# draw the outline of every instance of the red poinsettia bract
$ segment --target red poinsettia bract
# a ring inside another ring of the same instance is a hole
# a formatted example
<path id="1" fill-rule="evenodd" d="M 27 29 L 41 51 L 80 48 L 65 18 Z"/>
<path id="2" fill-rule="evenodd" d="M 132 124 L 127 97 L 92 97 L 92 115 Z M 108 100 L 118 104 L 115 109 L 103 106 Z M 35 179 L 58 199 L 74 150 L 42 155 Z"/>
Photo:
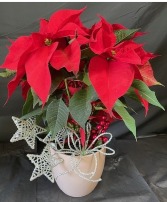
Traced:
<path id="1" fill-rule="evenodd" d="M 95 57 L 91 59 L 89 66 L 89 74 L 91 82 L 95 89 L 101 100 L 108 110 L 108 111 L 111 115 L 111 111 L 117 99 L 125 94 L 131 85 L 134 78 L 134 67 L 130 64 L 112 60 L 107 60 L 106 58 L 99 56 L 95 56 Z"/>
<path id="2" fill-rule="evenodd" d="M 109 50 L 115 45 L 116 41 L 116 37 L 113 31 L 112 25 L 108 23 L 105 19 L 101 17 L 101 20 L 92 27 L 91 37 L 90 40 L 89 44 L 90 48 L 93 52 L 97 54 L 101 54 L 107 52 Z"/>
<path id="3" fill-rule="evenodd" d="M 51 77 L 49 69 L 49 64 L 51 59 L 54 69 L 60 69 L 64 67 L 69 71 L 74 71 L 72 72 L 77 73 L 79 69 L 80 57 L 80 44 L 86 43 L 89 37 L 89 30 L 83 26 L 79 18 L 84 9 L 79 10 L 64 10 L 54 13 L 51 17 L 49 21 L 42 19 L 40 25 L 40 29 L 38 33 L 33 33 L 29 36 L 20 37 L 16 41 L 12 43 L 5 61 L 1 66 L 8 69 L 16 70 L 16 75 L 14 79 L 9 83 L 8 88 L 8 97 L 10 97 L 15 89 L 19 85 L 22 80 L 25 75 L 29 84 L 44 104 L 47 100 L 49 93 L 51 85 Z M 58 47 L 62 47 L 60 43 L 61 42 L 60 38 L 68 37 L 72 39 L 77 38 L 76 40 L 62 49 L 57 50 Z M 76 54 L 74 59 L 73 51 L 75 50 Z M 55 57 L 55 51 L 58 51 Z M 61 61 L 57 59 L 61 59 Z"/>

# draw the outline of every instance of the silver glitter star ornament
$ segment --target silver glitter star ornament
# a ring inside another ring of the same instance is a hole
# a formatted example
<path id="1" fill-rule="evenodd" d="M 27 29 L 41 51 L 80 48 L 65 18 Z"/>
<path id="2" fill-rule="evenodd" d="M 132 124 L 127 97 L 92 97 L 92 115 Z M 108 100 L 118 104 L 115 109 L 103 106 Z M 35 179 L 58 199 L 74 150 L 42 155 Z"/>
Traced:
<path id="1" fill-rule="evenodd" d="M 62 150 L 64 147 L 65 141 L 67 137 L 69 132 L 71 132 L 66 128 L 62 128 L 59 132 L 54 135 L 53 136 L 51 132 L 50 131 L 44 139 L 43 139 L 38 136 L 37 137 L 39 140 L 46 144 L 48 144 L 52 142 L 55 142 L 56 148 L 58 148 L 58 145 Z"/>
<path id="2" fill-rule="evenodd" d="M 31 181 L 43 175 L 45 175 L 53 184 L 54 180 L 54 177 L 52 172 L 52 168 L 56 166 L 60 163 L 63 162 L 63 159 L 59 158 L 55 158 L 54 155 L 51 155 L 49 146 L 45 146 L 45 147 L 40 155 L 28 154 L 27 155 L 27 156 L 31 162 L 35 165 L 35 168 L 30 179 L 30 181 Z"/>
<path id="3" fill-rule="evenodd" d="M 23 120 L 16 117 L 12 117 L 13 120 L 18 129 L 11 139 L 10 138 L 10 142 L 15 142 L 24 139 L 31 148 L 34 149 L 35 147 L 35 139 L 37 134 L 41 134 L 47 131 L 43 128 L 35 124 L 36 120 L 35 118 L 30 118 L 26 120 Z"/>

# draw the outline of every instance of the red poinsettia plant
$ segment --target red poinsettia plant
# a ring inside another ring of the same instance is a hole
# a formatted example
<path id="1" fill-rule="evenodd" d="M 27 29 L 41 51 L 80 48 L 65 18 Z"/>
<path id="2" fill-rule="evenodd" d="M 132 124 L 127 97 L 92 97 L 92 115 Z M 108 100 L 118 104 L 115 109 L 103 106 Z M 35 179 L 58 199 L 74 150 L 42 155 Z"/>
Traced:
<path id="1" fill-rule="evenodd" d="M 100 20 L 90 28 L 85 27 L 80 20 L 80 16 L 85 9 L 78 10 L 61 10 L 54 13 L 49 20 L 41 19 L 39 31 L 35 32 L 28 36 L 22 36 L 12 42 L 7 56 L 1 67 L 5 69 L 0 75 L 4 77 L 13 76 L 12 80 L 8 83 L 8 100 L 19 85 L 22 87 L 22 94 L 25 101 L 23 108 L 23 118 L 37 117 L 37 122 L 42 120 L 47 129 L 52 132 L 53 137 L 57 133 L 64 127 L 68 126 L 81 135 L 81 142 L 84 147 L 86 137 L 85 130 L 86 123 L 89 122 L 92 126 L 90 139 L 95 139 L 99 133 L 105 132 L 108 128 L 111 122 L 117 119 L 122 120 L 133 134 L 136 138 L 136 132 L 135 121 L 128 111 L 130 108 L 126 102 L 126 97 L 136 100 L 144 106 L 146 115 L 150 104 L 163 108 L 156 98 L 155 94 L 149 87 L 153 85 L 160 85 L 154 77 L 152 68 L 149 61 L 157 56 L 152 53 L 145 51 L 142 44 L 135 42 L 135 39 L 144 34 L 137 29 L 129 29 L 119 24 L 111 24 L 104 18 L 100 16 Z M 100 141 L 104 142 L 107 141 L 107 137 L 101 137 Z"/>

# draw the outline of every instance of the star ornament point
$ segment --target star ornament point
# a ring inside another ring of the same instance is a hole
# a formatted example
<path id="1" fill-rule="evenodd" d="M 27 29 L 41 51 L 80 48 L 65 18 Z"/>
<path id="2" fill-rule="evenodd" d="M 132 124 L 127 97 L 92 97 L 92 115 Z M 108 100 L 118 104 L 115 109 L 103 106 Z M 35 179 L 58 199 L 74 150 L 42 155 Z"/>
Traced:
<path id="1" fill-rule="evenodd" d="M 36 120 L 33 116 L 33 118 L 26 119 L 28 120 L 23 120 L 16 117 L 12 117 L 13 120 L 15 124 L 18 129 L 10 140 L 10 142 L 15 142 L 21 140 L 25 140 L 32 150 L 33 149 L 35 148 L 35 139 L 37 134 L 41 134 L 47 131 L 43 128 L 35 124 Z"/>
<path id="2" fill-rule="evenodd" d="M 30 180 L 31 181 L 43 175 L 45 175 L 53 184 L 54 182 L 54 177 L 52 172 L 52 168 L 63 162 L 63 159 L 59 158 L 55 158 L 51 155 L 50 150 L 51 149 L 47 146 L 45 146 L 45 147 L 40 155 L 28 154 L 27 155 L 27 156 L 31 162 L 35 165 L 35 167 L 34 169 L 31 177 Z"/>

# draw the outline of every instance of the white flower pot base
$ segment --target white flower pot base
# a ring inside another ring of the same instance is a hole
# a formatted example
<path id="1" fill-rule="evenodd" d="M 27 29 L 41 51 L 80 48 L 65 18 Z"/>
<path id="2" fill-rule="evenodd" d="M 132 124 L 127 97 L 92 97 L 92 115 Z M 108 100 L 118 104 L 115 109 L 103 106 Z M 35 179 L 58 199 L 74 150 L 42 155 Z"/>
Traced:
<path id="1" fill-rule="evenodd" d="M 82 156 L 82 158 L 80 162 L 79 161 L 80 156 L 76 157 L 71 157 L 70 155 L 62 154 L 56 154 L 56 158 L 63 158 L 63 163 L 59 164 L 52 169 L 55 180 L 60 189 L 66 194 L 73 197 L 81 197 L 87 195 L 93 191 L 97 185 L 99 180 L 97 179 L 100 179 L 104 168 L 105 159 L 105 155 L 99 152 L 96 152 L 93 156 L 93 154 Z M 84 175 L 81 176 L 79 173 L 88 173 L 86 174 L 93 172 L 95 167 L 96 167 L 96 158 L 97 160 L 97 167 L 96 171 L 90 180 L 84 179 L 82 178 L 85 176 L 86 178 L 89 177 Z M 67 172 L 72 169 L 71 160 L 72 158 L 76 158 L 75 159 L 79 164 L 76 169 L 75 169 L 70 172 Z M 55 150 L 51 149 L 51 155 L 55 154 Z M 107 149 L 103 148 L 100 150 L 105 153 Z M 79 168 L 80 172 L 77 172 Z M 67 173 L 65 174 L 60 174 L 62 173 Z M 92 181 L 95 180 L 95 182 Z"/>

